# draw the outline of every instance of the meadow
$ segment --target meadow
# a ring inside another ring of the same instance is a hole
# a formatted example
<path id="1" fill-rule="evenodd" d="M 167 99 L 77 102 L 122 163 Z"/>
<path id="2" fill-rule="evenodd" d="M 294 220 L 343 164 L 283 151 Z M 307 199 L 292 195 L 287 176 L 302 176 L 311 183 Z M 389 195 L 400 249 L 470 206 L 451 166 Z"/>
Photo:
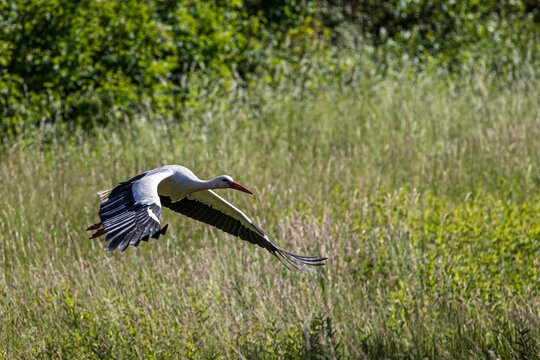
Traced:
<path id="1" fill-rule="evenodd" d="M 135 122 L 99 128 L 89 134 L 79 129 L 74 135 L 54 136 L 46 128 L 32 136 L 6 142 L 0 154 L 0 199 L 0 358 L 240 359 L 360 359 L 364 358 L 501 359 L 540 359 L 540 83 L 534 70 L 530 70 L 509 83 L 482 71 L 469 76 L 399 73 L 373 81 L 359 78 L 351 83 L 333 83 L 307 95 L 288 84 L 273 89 L 261 86 L 243 95 L 243 101 L 209 100 L 200 108 L 184 114 L 185 122 L 141 112 Z M 328 256 L 327 266 L 309 275 L 287 270 L 266 251 L 170 211 L 163 211 L 163 222 L 171 224 L 167 236 L 108 256 L 105 241 L 89 240 L 85 228 L 98 220 L 99 197 L 95 193 L 148 169 L 168 164 L 184 164 L 204 179 L 227 173 L 254 192 L 253 196 L 226 190 L 219 193 L 242 209 L 281 246 L 295 253 Z"/>

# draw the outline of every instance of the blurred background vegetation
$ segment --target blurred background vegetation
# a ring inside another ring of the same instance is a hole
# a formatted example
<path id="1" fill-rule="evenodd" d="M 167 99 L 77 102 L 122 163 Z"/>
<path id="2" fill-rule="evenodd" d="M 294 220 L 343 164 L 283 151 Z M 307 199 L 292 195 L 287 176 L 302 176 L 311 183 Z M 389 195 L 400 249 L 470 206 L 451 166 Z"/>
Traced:
<path id="1" fill-rule="evenodd" d="M 130 1 L 56 0 L 0 0 L 0 96 L 1 138 L 6 139 L 33 129 L 54 126 L 55 130 L 88 129 L 113 122 L 131 120 L 142 112 L 183 120 L 187 108 L 198 108 L 210 98 L 248 102 L 244 91 L 254 86 L 277 87 L 283 80 L 294 81 L 301 94 L 336 81 L 354 83 L 361 78 L 365 81 L 406 68 L 409 73 L 443 71 L 452 74 L 469 73 L 480 67 L 509 81 L 520 75 L 524 63 L 534 67 L 540 60 L 540 4 L 537 0 L 468 1 L 417 0 L 413 1 L 335 0 L 282 0 L 269 2 L 261 0 L 211 1 L 135 0 Z"/>
<path id="2" fill-rule="evenodd" d="M 20 358 L 165 359 L 171 358 L 322 359 L 540 359 L 540 3 L 535 0 L 436 0 L 192 1 L 0 0 L 0 199 L 0 359 Z M 88 240 L 84 228 L 97 221 L 99 199 L 94 193 L 151 168 L 175 163 L 187 166 L 204 179 L 228 172 L 256 193 L 252 198 L 224 191 L 223 195 L 254 219 L 281 246 L 293 252 L 329 256 L 328 264 L 311 277 L 288 271 L 262 249 L 250 247 L 228 235 L 165 210 L 163 216 L 171 227 L 165 238 L 107 256 L 104 242 Z"/>

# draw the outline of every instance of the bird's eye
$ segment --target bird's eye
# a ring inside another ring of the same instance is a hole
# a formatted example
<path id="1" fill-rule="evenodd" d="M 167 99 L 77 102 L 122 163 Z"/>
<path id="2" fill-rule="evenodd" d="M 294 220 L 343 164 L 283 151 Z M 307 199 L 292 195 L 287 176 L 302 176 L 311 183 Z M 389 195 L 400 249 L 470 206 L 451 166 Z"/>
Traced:
<path id="1" fill-rule="evenodd" d="M 231 182 L 227 179 L 221 179 L 224 181 L 222 182 L 229 183 Z"/>

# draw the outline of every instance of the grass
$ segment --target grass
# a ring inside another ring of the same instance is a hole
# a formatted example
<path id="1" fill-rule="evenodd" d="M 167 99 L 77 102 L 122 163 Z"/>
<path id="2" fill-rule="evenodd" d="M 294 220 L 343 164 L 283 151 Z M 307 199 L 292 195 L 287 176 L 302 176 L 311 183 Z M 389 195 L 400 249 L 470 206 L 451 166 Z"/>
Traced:
<path id="1" fill-rule="evenodd" d="M 499 358 L 540 359 L 540 107 L 540 83 L 533 74 L 508 86 L 484 75 L 458 80 L 428 74 L 412 78 L 402 76 L 330 87 L 311 96 L 301 96 L 286 88 L 254 91 L 238 102 L 208 102 L 206 109 L 186 113 L 185 123 L 142 116 L 135 124 L 57 139 L 44 131 L 29 143 L 17 141 L 4 146 L 0 167 L 4 178 L 0 191 L 3 202 L 0 219 L 0 358 L 330 358 Z M 95 193 L 138 173 L 165 164 L 184 164 L 205 179 L 225 172 L 256 193 L 253 197 L 225 191 L 221 194 L 247 212 L 279 245 L 298 253 L 329 256 L 328 265 L 312 277 L 286 270 L 265 251 L 166 210 L 163 219 L 172 226 L 166 237 L 108 257 L 103 241 L 87 239 L 86 226 L 97 221 L 98 198 Z"/>

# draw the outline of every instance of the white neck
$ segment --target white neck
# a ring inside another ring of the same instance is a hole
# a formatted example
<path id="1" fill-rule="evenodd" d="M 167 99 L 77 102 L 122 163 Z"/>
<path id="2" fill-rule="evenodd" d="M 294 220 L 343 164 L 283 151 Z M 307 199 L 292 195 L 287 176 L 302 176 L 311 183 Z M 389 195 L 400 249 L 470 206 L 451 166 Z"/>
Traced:
<path id="1" fill-rule="evenodd" d="M 183 181 L 182 185 L 187 191 L 192 190 L 189 192 L 197 191 L 201 190 L 214 189 L 222 187 L 219 180 L 215 179 L 210 180 L 190 179 L 187 181 Z"/>
<path id="2" fill-rule="evenodd" d="M 180 166 L 171 166 L 174 172 L 174 176 L 169 177 L 159 183 L 158 188 L 158 194 L 171 197 L 174 202 L 194 192 L 204 190 L 229 187 L 217 178 L 210 180 L 202 180 L 200 179 L 188 169 Z"/>
<path id="3" fill-rule="evenodd" d="M 221 181 L 216 178 L 215 179 L 204 181 L 205 180 L 200 180 L 201 191 L 203 189 L 210 189 L 223 188 Z"/>

